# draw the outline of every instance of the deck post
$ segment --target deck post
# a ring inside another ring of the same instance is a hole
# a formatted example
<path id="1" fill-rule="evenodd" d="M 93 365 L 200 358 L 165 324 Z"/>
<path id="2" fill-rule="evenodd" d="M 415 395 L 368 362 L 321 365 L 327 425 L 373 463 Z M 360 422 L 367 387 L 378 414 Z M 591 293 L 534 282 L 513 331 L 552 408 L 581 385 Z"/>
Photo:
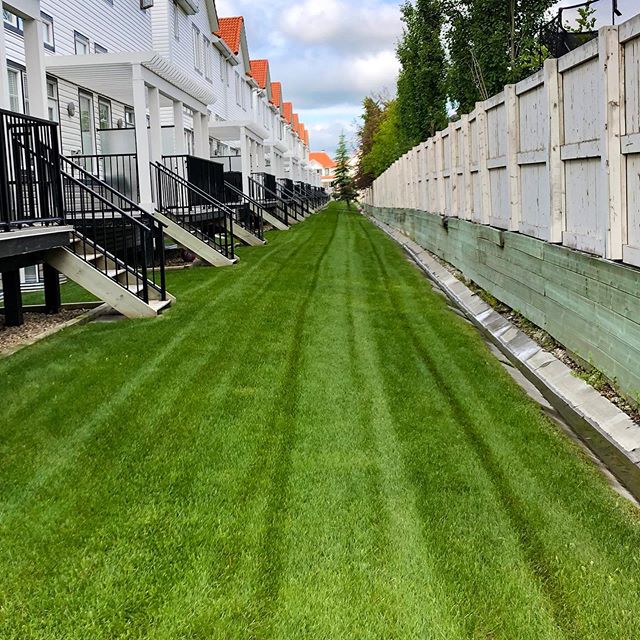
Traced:
<path id="1" fill-rule="evenodd" d="M 23 324 L 24 320 L 22 301 L 20 278 L 20 274 L 18 269 L 2 272 L 3 291 L 4 295 L 5 323 L 6 326 L 19 326 Z"/>
<path id="2" fill-rule="evenodd" d="M 174 130 L 174 151 L 176 155 L 186 155 L 187 151 L 186 147 L 184 113 L 184 104 L 180 101 L 173 101 L 173 108 Z"/>
<path id="3" fill-rule="evenodd" d="M 55 314 L 59 312 L 61 307 L 61 297 L 59 273 L 56 269 L 47 263 L 44 263 L 43 268 L 44 284 L 45 306 L 46 312 L 49 314 Z"/>
<path id="4" fill-rule="evenodd" d="M 30 114 L 37 117 L 48 119 L 48 107 L 44 47 L 42 29 L 42 23 L 40 19 L 23 19 L 25 53 L 26 75 L 29 98 L 29 106 Z"/>
<path id="5" fill-rule="evenodd" d="M 136 65 L 133 70 L 133 99 L 136 139 L 136 150 L 139 173 L 139 179 L 140 205 L 147 210 L 153 208 L 153 199 L 150 166 L 151 159 L 149 145 L 149 136 L 147 126 L 147 89 L 140 66 Z"/>

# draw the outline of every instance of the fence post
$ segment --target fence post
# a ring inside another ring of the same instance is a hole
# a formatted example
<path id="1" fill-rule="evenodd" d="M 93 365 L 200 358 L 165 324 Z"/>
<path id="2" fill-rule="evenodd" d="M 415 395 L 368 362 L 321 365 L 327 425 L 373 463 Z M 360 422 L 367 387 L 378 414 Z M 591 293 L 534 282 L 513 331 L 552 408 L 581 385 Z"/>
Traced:
<path id="1" fill-rule="evenodd" d="M 463 217 L 467 220 L 471 220 L 472 202 L 472 179 L 470 170 L 471 158 L 471 148 L 470 131 L 469 114 L 464 114 L 461 118 L 461 134 L 463 142 L 463 153 L 461 158 L 463 173 L 464 194 L 462 194 L 463 210 Z"/>
<path id="2" fill-rule="evenodd" d="M 521 197 L 520 168 L 518 162 L 519 140 L 519 123 L 518 100 L 515 84 L 507 84 L 505 88 L 505 111 L 507 130 L 507 147 L 506 152 L 509 201 L 509 230 L 517 231 L 520 225 L 521 211 Z"/>
<path id="3" fill-rule="evenodd" d="M 450 209 L 447 214 L 454 217 L 460 217 L 460 212 L 458 204 L 458 188 L 459 184 L 457 170 L 457 131 L 454 123 L 450 122 L 448 126 L 449 148 L 449 170 L 450 192 Z"/>
<path id="4" fill-rule="evenodd" d="M 481 209 L 479 218 L 482 224 L 489 224 L 490 220 L 491 205 L 490 186 L 490 179 L 487 161 L 488 157 L 487 118 L 484 102 L 476 102 L 478 137 L 478 170 L 481 193 Z"/>
<path id="5" fill-rule="evenodd" d="M 617 27 L 610 26 L 601 28 L 598 35 L 598 61 L 602 74 L 602 83 L 604 103 L 603 114 L 604 120 L 601 124 L 601 163 L 604 180 L 604 192 L 606 219 L 603 227 L 606 231 L 605 246 L 605 257 L 614 260 L 622 260 L 622 247 L 626 242 L 626 200 L 623 193 L 623 162 L 620 139 L 621 126 L 620 109 L 621 96 L 620 57 L 620 48 Z"/>
<path id="6" fill-rule="evenodd" d="M 544 84 L 547 102 L 548 116 L 548 138 L 546 142 L 547 148 L 547 162 L 549 185 L 549 242 L 556 243 L 562 243 L 562 236 L 565 229 L 565 196 L 563 163 L 561 159 L 562 131 L 561 107 L 562 103 L 561 86 L 558 70 L 557 59 L 547 59 L 544 63 Z"/>

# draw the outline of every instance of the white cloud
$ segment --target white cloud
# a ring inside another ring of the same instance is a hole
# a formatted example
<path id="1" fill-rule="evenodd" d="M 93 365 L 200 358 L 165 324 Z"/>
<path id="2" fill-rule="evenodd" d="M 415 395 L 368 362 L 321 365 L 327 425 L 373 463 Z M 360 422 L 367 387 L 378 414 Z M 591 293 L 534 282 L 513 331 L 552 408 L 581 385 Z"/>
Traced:
<path id="1" fill-rule="evenodd" d="M 306 0 L 294 6 L 285 8 L 282 13 L 282 29 L 292 40 L 309 45 L 328 47 L 335 51 L 376 51 L 388 47 L 402 32 L 399 9 L 397 4 L 387 4 L 377 0 L 363 0 L 354 3 L 343 0 Z"/>

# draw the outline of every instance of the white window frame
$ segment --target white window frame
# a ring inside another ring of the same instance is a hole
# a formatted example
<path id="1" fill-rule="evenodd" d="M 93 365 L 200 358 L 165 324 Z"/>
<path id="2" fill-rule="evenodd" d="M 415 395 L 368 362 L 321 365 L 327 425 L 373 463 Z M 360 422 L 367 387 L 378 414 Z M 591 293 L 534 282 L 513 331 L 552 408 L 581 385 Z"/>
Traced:
<path id="1" fill-rule="evenodd" d="M 24 101 L 23 80 L 23 75 L 21 69 L 11 66 L 7 68 L 9 79 L 9 110 L 19 113 L 25 113 L 26 110 Z M 15 78 L 15 85 L 14 83 L 15 92 L 11 92 L 12 84 L 10 79 L 13 75 Z"/>
<path id="2" fill-rule="evenodd" d="M 41 11 L 42 31 L 43 41 L 45 48 L 50 51 L 55 52 L 55 37 L 54 22 L 53 18 L 49 15 Z"/>
<path id="3" fill-rule="evenodd" d="M 204 64 L 204 75 L 207 80 L 212 81 L 213 74 L 212 73 L 212 51 L 211 43 L 203 33 L 202 39 L 203 38 Z"/>
<path id="4" fill-rule="evenodd" d="M 192 24 L 192 40 L 193 48 L 194 68 L 197 72 L 202 73 L 202 49 L 201 44 L 200 31 L 198 27 Z"/>
<path id="5" fill-rule="evenodd" d="M 59 122 L 60 118 L 59 113 L 59 101 L 58 84 L 56 79 L 47 77 L 46 83 L 47 85 L 47 95 L 48 115 L 50 120 L 54 122 Z"/>
<path id="6" fill-rule="evenodd" d="M 173 19 L 174 39 L 179 42 L 180 40 L 180 13 L 181 9 L 175 1 L 174 4 L 174 14 Z"/>
<path id="7" fill-rule="evenodd" d="M 90 41 L 88 37 L 80 33 L 81 32 L 74 31 L 74 49 L 76 55 L 85 55 L 90 54 Z M 84 52 L 79 52 L 78 45 L 80 45 L 86 49 Z"/>
<path id="8" fill-rule="evenodd" d="M 98 97 L 98 121 L 100 129 L 109 129 L 113 128 L 113 112 L 112 105 L 111 101 L 107 99 L 102 97 Z M 106 127 L 102 127 L 102 122 L 101 111 L 102 107 L 106 107 L 108 110 L 108 122 Z"/>

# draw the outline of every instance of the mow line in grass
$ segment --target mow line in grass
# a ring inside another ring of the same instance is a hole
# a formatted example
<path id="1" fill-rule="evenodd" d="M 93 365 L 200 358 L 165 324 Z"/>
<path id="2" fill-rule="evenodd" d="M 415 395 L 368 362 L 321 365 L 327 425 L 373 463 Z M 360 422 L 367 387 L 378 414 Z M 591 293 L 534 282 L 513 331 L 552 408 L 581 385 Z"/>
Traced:
<path id="1" fill-rule="evenodd" d="M 568 637 L 575 637 L 575 611 L 566 611 L 567 603 L 564 590 L 546 561 L 545 549 L 536 532 L 530 525 L 525 514 L 525 509 L 518 497 L 511 491 L 508 480 L 490 449 L 476 430 L 474 421 L 459 401 L 457 392 L 451 386 L 446 377 L 442 375 L 437 364 L 423 344 L 405 313 L 403 302 L 389 284 L 390 280 L 389 274 L 376 246 L 369 235 L 373 228 L 368 228 L 365 233 L 382 275 L 386 293 L 392 306 L 397 309 L 397 316 L 403 327 L 404 332 L 435 382 L 445 395 L 454 418 L 465 434 L 476 453 L 486 473 L 491 479 L 504 511 L 518 536 L 522 550 L 533 573 L 546 593 L 553 616 L 559 626 Z"/>
<path id="2" fill-rule="evenodd" d="M 0 515 L 5 516 L 19 504 L 24 504 L 27 495 L 34 493 L 60 472 L 64 465 L 72 462 L 74 453 L 81 445 L 94 435 L 93 428 L 100 423 L 104 424 L 139 388 L 144 387 L 179 346 L 192 336 L 191 328 L 200 324 L 205 316 L 213 312 L 214 302 L 217 306 L 224 305 L 225 301 L 236 294 L 237 288 L 243 281 L 255 293 L 255 283 L 247 281 L 267 257 L 263 256 L 252 268 L 243 274 L 244 278 L 231 287 L 218 290 L 206 305 L 196 312 L 167 343 L 157 340 L 155 344 L 156 352 L 150 360 L 106 401 L 101 403 L 93 413 L 89 421 L 85 423 L 68 438 L 59 442 L 58 447 L 50 451 L 49 458 L 43 461 L 40 468 L 29 482 L 17 493 L 10 492 L 0 507 Z M 276 270 L 258 284 L 257 299 L 269 301 L 269 297 L 264 298 L 259 294 L 265 292 L 280 275 Z M 292 259 L 303 251 L 306 245 L 314 239 L 310 236 L 304 244 L 292 244 L 288 259 Z M 206 356 L 212 358 L 219 354 L 203 351 L 201 357 Z M 211 282 L 205 281 L 195 291 L 211 286 Z M 184 363 L 189 370 L 194 369 L 194 362 Z M 173 391 L 176 395 L 180 393 L 180 387 L 176 386 Z M 74 393 L 73 387 L 69 385 L 69 395 Z M 60 403 L 65 401 L 65 397 L 57 399 Z M 166 404 L 169 398 L 165 397 L 162 404 Z M 69 341 L 73 339 L 73 334 L 67 336 Z"/>

